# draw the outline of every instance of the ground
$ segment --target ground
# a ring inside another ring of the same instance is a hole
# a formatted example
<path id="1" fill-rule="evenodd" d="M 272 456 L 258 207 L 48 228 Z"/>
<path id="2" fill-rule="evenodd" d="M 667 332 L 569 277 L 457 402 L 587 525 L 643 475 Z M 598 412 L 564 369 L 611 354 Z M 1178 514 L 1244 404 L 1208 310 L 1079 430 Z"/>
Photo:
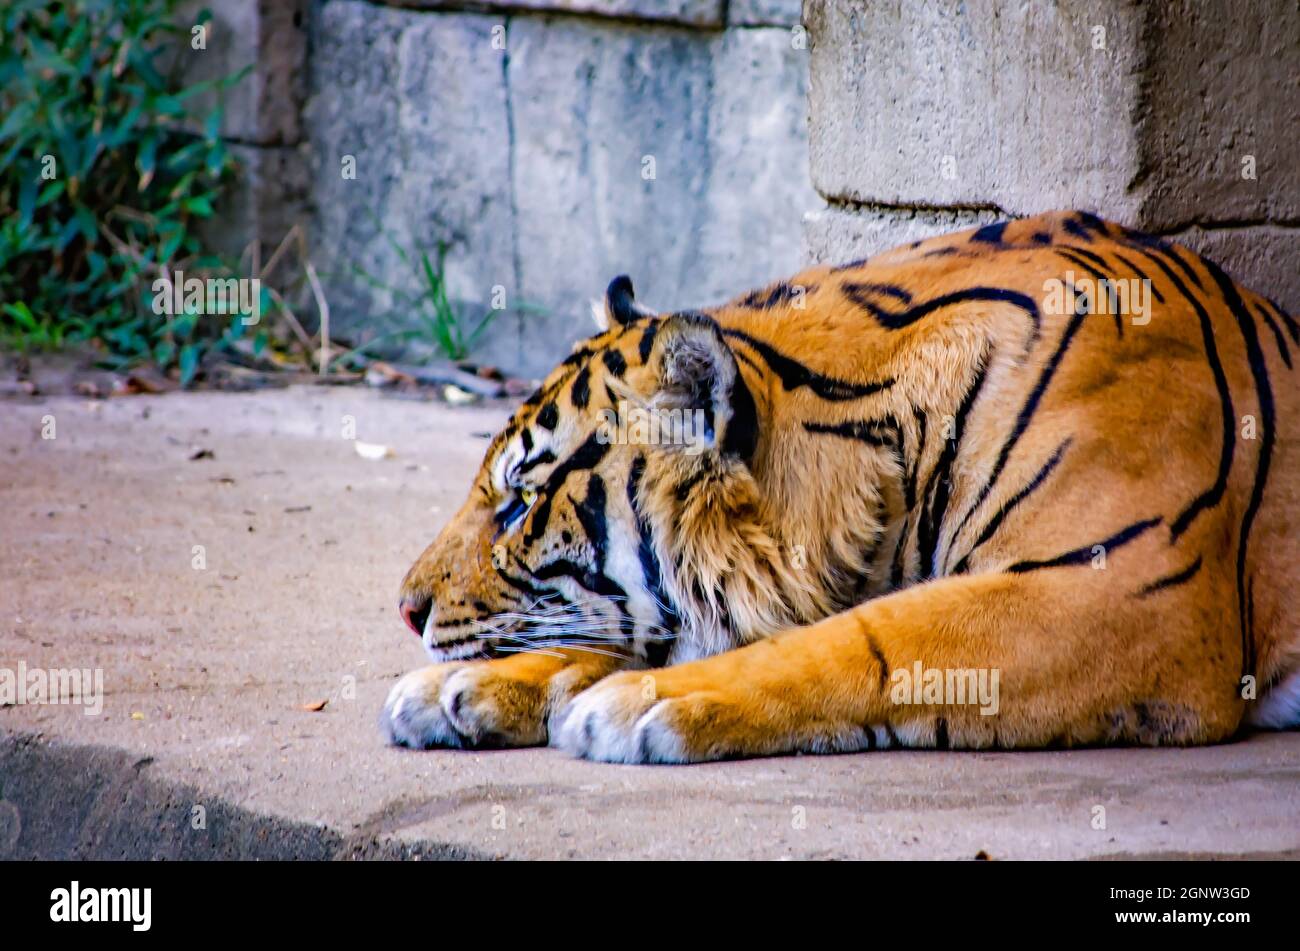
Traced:
<path id="1" fill-rule="evenodd" d="M 409 752 L 385 747 L 376 724 L 381 702 L 396 678 L 424 662 L 417 640 L 398 620 L 395 595 L 403 572 L 463 499 L 488 437 L 509 412 L 504 405 L 465 408 L 390 398 L 359 388 L 295 388 L 279 391 L 0 401 L 0 668 L 101 668 L 106 696 L 99 717 L 67 704 L 0 707 L 0 857 L 230 857 L 333 856 L 679 858 L 1060 858 L 1157 855 L 1300 856 L 1300 733 L 1266 734 L 1214 748 L 1023 753 L 885 752 L 832 757 L 794 757 L 681 767 L 630 767 L 576 762 L 557 750 Z M 358 440 L 392 447 L 392 457 L 366 460 L 344 434 L 352 421 Z"/>

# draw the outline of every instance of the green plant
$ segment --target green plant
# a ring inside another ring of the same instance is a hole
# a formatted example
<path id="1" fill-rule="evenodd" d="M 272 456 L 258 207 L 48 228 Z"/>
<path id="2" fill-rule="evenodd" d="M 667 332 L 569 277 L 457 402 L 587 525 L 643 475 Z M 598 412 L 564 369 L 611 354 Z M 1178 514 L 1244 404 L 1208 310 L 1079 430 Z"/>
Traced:
<path id="1" fill-rule="evenodd" d="M 344 355 L 341 360 L 392 343 L 422 341 L 432 346 L 445 357 L 457 361 L 466 359 L 480 342 L 485 332 L 502 310 L 495 308 L 489 309 L 470 327 L 471 319 L 458 304 L 449 297 L 445 275 L 445 262 L 449 245 L 440 241 L 432 259 L 428 252 L 414 248 L 407 252 L 371 211 L 371 217 L 397 256 L 409 270 L 413 280 L 403 288 L 385 281 L 353 263 L 351 273 L 373 289 L 387 292 L 396 307 L 389 312 L 378 316 L 381 322 L 396 323 L 404 328 L 386 333 Z M 516 305 L 514 310 L 519 313 L 540 312 L 541 308 L 525 303 Z"/>
<path id="2" fill-rule="evenodd" d="M 196 118 L 187 111 L 193 95 L 238 81 L 242 75 L 182 87 L 176 68 L 191 51 L 191 28 L 176 21 L 176 0 L 7 0 L 0 9 L 0 344 L 17 347 L 57 347 L 69 340 L 96 341 L 118 365 L 146 361 L 179 368 L 184 383 L 194 377 L 202 351 L 244 333 L 242 322 L 183 313 L 164 317 L 153 311 L 153 282 L 179 268 L 194 276 L 232 273 L 220 259 L 203 253 L 194 229 L 212 210 L 235 167 L 219 135 L 220 107 Z M 204 10 L 196 26 L 211 16 Z"/>

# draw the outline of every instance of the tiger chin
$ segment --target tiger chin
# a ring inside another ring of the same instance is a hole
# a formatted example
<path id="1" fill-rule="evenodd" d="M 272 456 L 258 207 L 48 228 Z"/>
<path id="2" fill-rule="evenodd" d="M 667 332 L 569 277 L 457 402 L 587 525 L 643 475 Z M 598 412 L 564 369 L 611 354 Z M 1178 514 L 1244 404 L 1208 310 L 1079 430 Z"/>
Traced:
<path id="1" fill-rule="evenodd" d="M 1246 725 L 1286 729 L 1300 723 L 1300 408 L 1292 362 L 1300 324 L 1194 252 L 1076 211 L 1005 222 L 912 244 L 861 262 L 819 267 L 714 308 L 661 315 L 639 305 L 626 276 L 609 284 L 599 334 L 580 343 L 492 441 L 464 506 L 414 564 L 402 584 L 401 613 L 434 662 L 397 682 L 381 715 L 388 740 L 402 746 L 472 748 L 553 745 L 589 759 L 633 763 L 902 748 L 1025 749 L 1111 744 L 1190 745 L 1228 741 Z"/>

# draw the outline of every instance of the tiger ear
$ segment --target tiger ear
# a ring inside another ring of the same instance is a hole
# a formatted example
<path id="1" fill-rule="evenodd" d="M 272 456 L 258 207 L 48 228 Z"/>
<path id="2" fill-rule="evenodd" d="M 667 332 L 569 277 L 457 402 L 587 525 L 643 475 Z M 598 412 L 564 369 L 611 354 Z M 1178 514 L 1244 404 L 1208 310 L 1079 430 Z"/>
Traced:
<path id="1" fill-rule="evenodd" d="M 655 334 L 648 363 L 657 376 L 657 391 L 654 401 L 661 409 L 682 409 L 699 412 L 704 424 L 702 449 L 740 458 L 747 463 L 752 461 L 758 438 L 758 420 L 753 398 L 740 373 L 736 358 L 716 321 L 701 312 L 685 312 L 663 318 Z"/>
<path id="2" fill-rule="evenodd" d="M 610 326 L 629 324 L 641 318 L 655 316 L 654 312 L 636 303 L 632 282 L 627 275 L 619 275 L 612 280 L 608 286 L 605 297 L 605 330 Z"/>

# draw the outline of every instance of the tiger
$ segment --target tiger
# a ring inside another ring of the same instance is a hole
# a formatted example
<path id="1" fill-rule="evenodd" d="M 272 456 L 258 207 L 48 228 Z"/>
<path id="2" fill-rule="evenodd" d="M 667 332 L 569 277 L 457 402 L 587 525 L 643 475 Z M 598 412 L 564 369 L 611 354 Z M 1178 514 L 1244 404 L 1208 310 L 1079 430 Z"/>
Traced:
<path id="1" fill-rule="evenodd" d="M 1237 284 L 1214 263 L 1181 245 L 1077 210 L 985 224 L 837 266 L 821 265 L 713 308 L 659 313 L 638 303 L 628 276 L 614 278 L 599 309 L 600 332 L 578 344 L 492 440 L 466 502 L 407 572 L 399 611 L 434 663 L 397 680 L 380 716 L 389 743 L 412 748 L 557 747 L 583 759 L 621 763 L 690 763 L 730 758 L 917 748 L 996 750 L 1215 744 L 1253 728 L 1290 729 L 1300 723 L 1300 532 L 1300 423 L 1291 348 L 1300 348 L 1300 324 L 1278 304 Z"/>

